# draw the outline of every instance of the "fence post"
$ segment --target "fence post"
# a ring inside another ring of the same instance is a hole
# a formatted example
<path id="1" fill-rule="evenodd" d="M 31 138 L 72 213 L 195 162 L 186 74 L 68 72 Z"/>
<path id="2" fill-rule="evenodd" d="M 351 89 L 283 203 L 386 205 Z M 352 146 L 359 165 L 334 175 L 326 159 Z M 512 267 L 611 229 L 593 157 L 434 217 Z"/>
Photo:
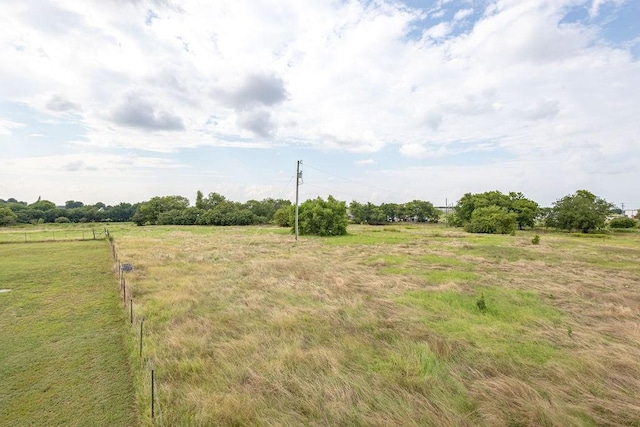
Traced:
<path id="1" fill-rule="evenodd" d="M 154 372 L 154 363 L 152 359 L 151 364 L 151 417 L 153 421 L 155 414 L 155 394 L 154 387 L 155 389 Z"/>
<path id="2" fill-rule="evenodd" d="M 133 298 L 130 297 L 130 323 L 133 324 Z"/>
<path id="3" fill-rule="evenodd" d="M 143 327 L 144 319 L 142 316 L 140 324 L 140 337 L 139 352 L 140 358 L 142 361 L 143 342 Z"/>

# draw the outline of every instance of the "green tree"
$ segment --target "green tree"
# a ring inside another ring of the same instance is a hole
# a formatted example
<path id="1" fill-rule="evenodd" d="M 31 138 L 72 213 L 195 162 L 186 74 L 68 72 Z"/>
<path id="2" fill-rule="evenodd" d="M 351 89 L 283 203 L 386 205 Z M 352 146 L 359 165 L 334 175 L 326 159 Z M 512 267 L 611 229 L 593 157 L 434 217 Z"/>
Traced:
<path id="1" fill-rule="evenodd" d="M 312 235 L 327 236 L 342 235 L 346 234 L 347 225 L 348 224 L 346 202 L 337 200 L 329 195 L 326 201 L 319 197 L 315 199 L 306 201 L 299 206 L 299 233 L 303 235 Z"/>
<path id="2" fill-rule="evenodd" d="M 209 194 L 206 198 L 202 199 L 201 206 L 195 206 L 199 208 L 206 210 L 214 208 L 218 204 L 226 202 L 226 198 L 220 194 L 214 192 Z"/>
<path id="3" fill-rule="evenodd" d="M 497 191 L 489 191 L 489 192 L 473 194 L 467 193 L 460 199 L 456 205 L 450 222 L 457 226 L 466 226 L 472 219 L 474 211 L 480 208 L 495 206 L 515 214 L 516 222 L 517 226 L 521 229 L 525 227 L 534 227 L 539 208 L 537 203 L 529 199 L 525 198 L 523 194 L 519 192 L 511 192 L 507 195 Z"/>
<path id="4" fill-rule="evenodd" d="M 186 209 L 189 205 L 189 200 L 182 196 L 164 196 L 162 197 L 154 197 L 147 202 L 144 202 L 139 205 L 132 219 L 132 221 L 138 225 L 152 224 L 156 224 L 161 213 L 173 210 L 179 210 Z"/>
<path id="5" fill-rule="evenodd" d="M 348 214 L 353 222 L 357 224 L 361 224 L 365 222 L 365 216 L 363 206 L 362 204 L 354 200 L 349 205 Z"/>
<path id="6" fill-rule="evenodd" d="M 193 207 L 181 209 L 175 209 L 163 212 L 158 215 L 157 224 L 164 225 L 192 225 L 196 224 L 199 216 L 202 211 L 200 209 Z"/>
<path id="7" fill-rule="evenodd" d="M 65 208 L 70 209 L 83 207 L 84 206 L 83 202 L 71 200 L 65 202 Z"/>
<path id="8" fill-rule="evenodd" d="M 349 212 L 354 223 L 362 224 L 365 223 L 371 225 L 377 225 L 386 223 L 386 216 L 380 207 L 369 202 L 365 204 L 361 204 L 355 201 L 352 201 L 349 206 Z"/>
<path id="9" fill-rule="evenodd" d="M 10 208 L 4 206 L 0 206 L 0 226 L 10 226 L 16 224 L 18 220 L 18 218 L 17 214 L 13 212 Z"/>
<path id="10" fill-rule="evenodd" d="M 289 227 L 292 225 L 290 221 L 290 217 L 294 212 L 294 207 L 291 203 L 290 205 L 280 207 L 274 214 L 274 221 L 278 226 L 283 227 Z"/>
<path id="11" fill-rule="evenodd" d="M 404 207 L 404 213 L 412 219 L 418 222 L 438 222 L 440 212 L 435 208 L 431 202 L 424 201 L 418 200 L 413 200 L 413 201 L 406 203 Z"/>
<path id="12" fill-rule="evenodd" d="M 3 206 L 10 208 L 14 213 L 16 213 L 21 210 L 28 209 L 28 207 L 26 203 L 12 202 L 8 201 L 6 205 Z"/>
<path id="13" fill-rule="evenodd" d="M 578 190 L 575 194 L 566 196 L 554 203 L 552 214 L 553 222 L 557 228 L 565 230 L 579 230 L 584 233 L 604 228 L 606 219 L 613 205 L 605 200 L 598 197 L 586 190 Z"/>
<path id="14" fill-rule="evenodd" d="M 199 209 L 204 209 L 204 199 L 203 194 L 199 189 L 197 192 L 195 204 L 195 207 Z"/>
<path id="15" fill-rule="evenodd" d="M 44 211 L 38 210 L 39 209 L 25 208 L 27 209 L 22 209 L 16 212 L 18 218 L 18 222 L 23 223 L 33 223 L 44 222 Z"/>
<path id="16" fill-rule="evenodd" d="M 472 213 L 471 220 L 465 224 L 465 231 L 475 233 L 506 234 L 512 233 L 516 227 L 516 214 L 513 212 L 509 212 L 506 208 L 495 205 L 477 208 Z"/>
<path id="17" fill-rule="evenodd" d="M 470 221 L 473 212 L 475 208 L 475 201 L 473 193 L 466 193 L 457 203 L 454 209 L 451 219 L 451 223 L 456 226 L 464 226 L 464 224 Z"/>
<path id="18" fill-rule="evenodd" d="M 39 199 L 38 201 L 30 205 L 29 204 L 29 208 L 38 210 L 42 211 L 53 210 L 51 209 L 56 209 L 56 205 L 52 202 L 45 200 L 41 200 Z"/>
<path id="19" fill-rule="evenodd" d="M 103 209 L 102 214 L 104 221 L 124 222 L 131 221 L 137 209 L 137 205 L 133 205 L 129 203 L 121 203 L 115 206 L 108 206 Z"/>
<path id="20" fill-rule="evenodd" d="M 276 212 L 279 209 L 284 206 L 290 206 L 291 204 L 290 200 L 266 198 L 261 201 L 255 200 L 249 200 L 244 204 L 244 208 L 252 212 L 257 218 L 259 223 L 263 223 L 265 224 L 274 222 L 274 216 Z"/>
<path id="21" fill-rule="evenodd" d="M 218 226 L 239 225 L 249 225 L 258 223 L 259 219 L 252 212 L 245 208 L 243 204 L 224 200 L 225 201 L 219 201 L 210 208 L 202 212 L 198 219 L 197 224 L 202 225 L 214 225 Z"/>
<path id="22" fill-rule="evenodd" d="M 401 218 L 401 205 L 399 205 L 395 203 L 384 203 L 380 205 L 380 208 L 388 220 L 393 221 L 397 218 Z"/>
<path id="23" fill-rule="evenodd" d="M 516 221 L 519 229 L 521 230 L 525 227 L 533 227 L 539 210 L 539 204 L 524 197 L 524 195 L 520 192 L 516 193 L 511 191 L 509 194 L 510 202 L 509 211 L 516 213 Z"/>
<path id="24" fill-rule="evenodd" d="M 611 219 L 608 224 L 610 228 L 632 228 L 636 226 L 636 222 L 634 219 L 624 216 L 620 217 L 619 217 Z"/>

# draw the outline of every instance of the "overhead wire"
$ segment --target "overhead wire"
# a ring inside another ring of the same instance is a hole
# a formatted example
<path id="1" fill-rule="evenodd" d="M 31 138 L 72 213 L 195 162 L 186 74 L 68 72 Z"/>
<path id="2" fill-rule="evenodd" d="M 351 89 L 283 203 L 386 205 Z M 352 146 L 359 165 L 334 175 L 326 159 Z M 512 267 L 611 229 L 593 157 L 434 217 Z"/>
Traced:
<path id="1" fill-rule="evenodd" d="M 386 195 L 394 195 L 398 192 L 378 186 L 374 186 L 358 181 L 335 174 L 316 167 L 307 163 L 304 163 L 304 166 L 308 167 L 330 176 L 344 180 L 379 192 L 383 192 Z M 343 192 L 339 192 L 343 194 L 348 194 Z M 321 189 L 327 190 L 325 187 Z"/>

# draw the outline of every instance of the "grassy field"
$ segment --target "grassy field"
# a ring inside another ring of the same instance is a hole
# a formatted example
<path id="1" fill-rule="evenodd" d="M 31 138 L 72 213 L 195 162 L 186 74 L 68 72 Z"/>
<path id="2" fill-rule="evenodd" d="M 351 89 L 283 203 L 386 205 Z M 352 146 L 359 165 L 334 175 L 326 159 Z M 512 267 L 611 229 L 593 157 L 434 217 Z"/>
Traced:
<path id="1" fill-rule="evenodd" d="M 0 292 L 0 426 L 133 426 L 139 423 L 126 337 L 127 329 L 114 280 L 109 246 L 103 241 L 12 244 L 0 245 L 0 289 L 11 291 Z M 16 232 L 15 228 L 2 231 L 4 237 Z"/>
<path id="2" fill-rule="evenodd" d="M 640 426 L 640 235 L 632 233 L 590 238 L 568 234 L 542 234 L 540 245 L 531 244 L 532 233 L 520 232 L 515 236 L 474 235 L 438 226 L 395 225 L 382 227 L 350 226 L 348 236 L 332 238 L 303 237 L 296 244 L 288 231 L 275 228 L 149 227 L 111 227 L 121 261 L 133 263 L 135 269 L 125 277 L 135 300 L 136 316 L 145 316 L 145 358 L 155 360 L 160 405 L 166 425 L 212 425 L 595 426 Z M 137 373 L 136 386 L 143 424 L 150 424 L 147 374 Z M 482 298 L 485 310 L 477 306 Z"/>
<path id="3" fill-rule="evenodd" d="M 7 228 L 0 228 L 0 244 L 5 243 L 23 243 L 46 242 L 68 241 L 81 240 L 104 240 L 105 236 L 104 232 L 105 228 L 105 224 L 51 224 L 29 225 L 23 225 Z"/>

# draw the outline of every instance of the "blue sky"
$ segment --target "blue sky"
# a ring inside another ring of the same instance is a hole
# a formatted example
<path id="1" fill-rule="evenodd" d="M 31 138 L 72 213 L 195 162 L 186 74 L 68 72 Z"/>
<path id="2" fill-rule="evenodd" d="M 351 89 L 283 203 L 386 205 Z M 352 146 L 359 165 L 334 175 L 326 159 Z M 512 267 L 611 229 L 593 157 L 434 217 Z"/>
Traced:
<path id="1" fill-rule="evenodd" d="M 40 197 L 62 204 L 69 199 L 108 204 L 143 201 L 157 195 L 179 194 L 194 200 L 196 191 L 218 192 L 235 201 L 273 197 L 294 199 L 296 160 L 303 160 L 302 200 L 330 194 L 345 201 L 403 202 L 415 199 L 453 203 L 467 192 L 520 191 L 544 206 L 578 189 L 587 189 L 612 202 L 630 208 L 640 208 L 640 195 L 634 184 L 640 180 L 640 0 L 359 1 L 221 0 L 207 6 L 192 0 L 30 1 L 4 2 L 0 9 L 0 142 L 0 198 L 14 197 L 31 203 Z"/>

